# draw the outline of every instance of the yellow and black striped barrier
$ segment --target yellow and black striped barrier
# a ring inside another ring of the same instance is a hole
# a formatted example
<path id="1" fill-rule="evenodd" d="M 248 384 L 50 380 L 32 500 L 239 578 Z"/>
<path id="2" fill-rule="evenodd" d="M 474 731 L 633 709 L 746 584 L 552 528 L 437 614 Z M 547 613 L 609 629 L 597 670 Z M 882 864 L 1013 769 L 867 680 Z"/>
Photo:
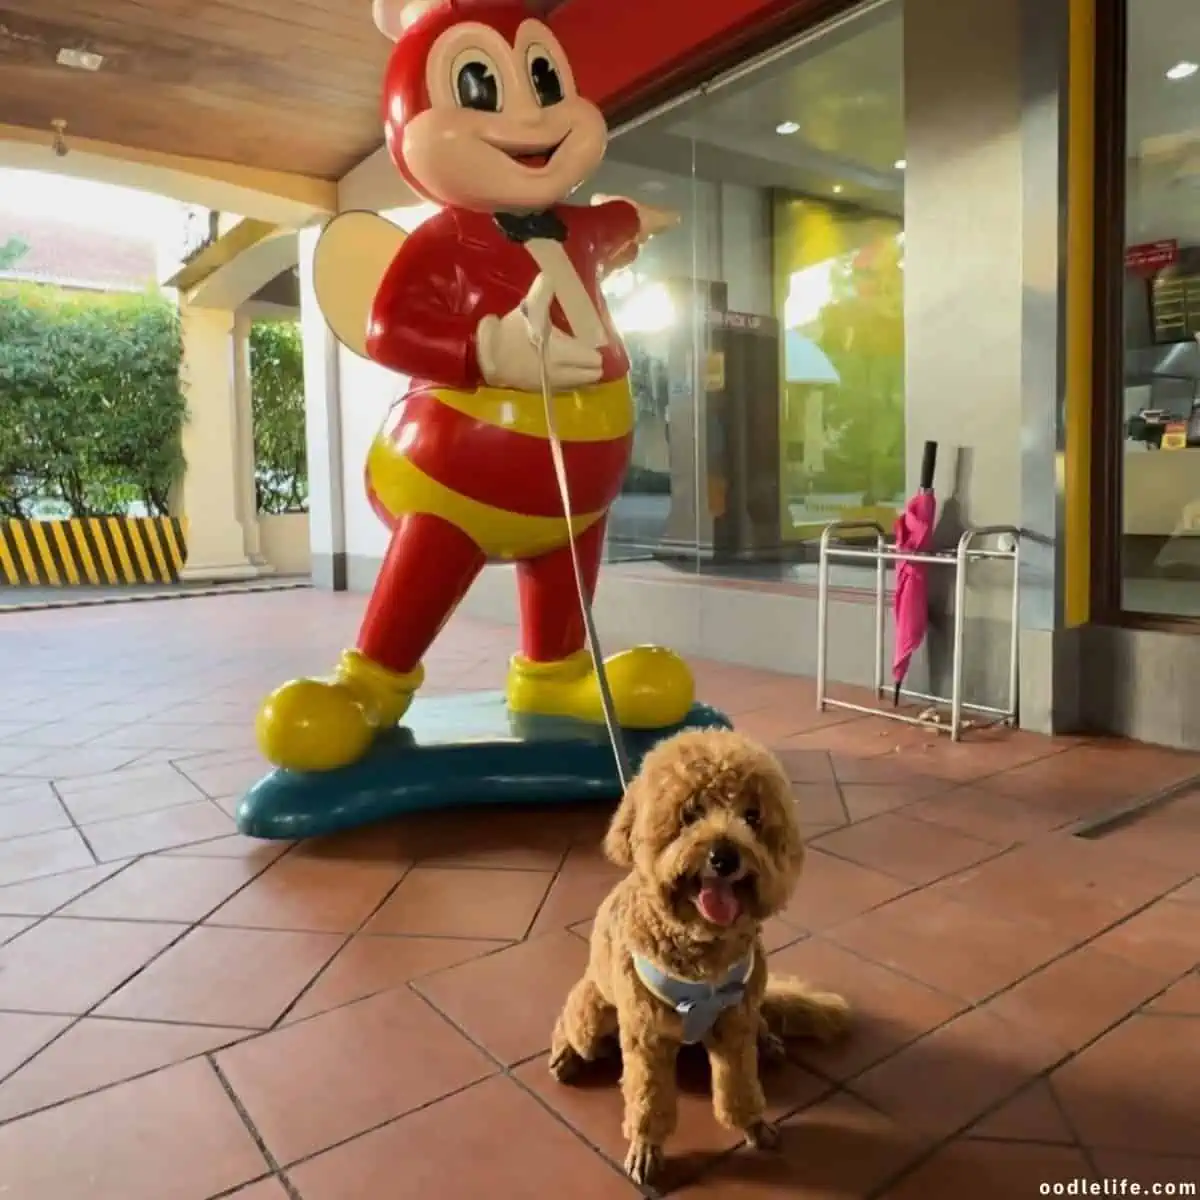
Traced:
<path id="1" fill-rule="evenodd" d="M 17 519 L 0 520 L 0 586 L 114 586 L 176 582 L 187 558 L 183 524 L 175 518 L 103 516 L 42 521 Z"/>

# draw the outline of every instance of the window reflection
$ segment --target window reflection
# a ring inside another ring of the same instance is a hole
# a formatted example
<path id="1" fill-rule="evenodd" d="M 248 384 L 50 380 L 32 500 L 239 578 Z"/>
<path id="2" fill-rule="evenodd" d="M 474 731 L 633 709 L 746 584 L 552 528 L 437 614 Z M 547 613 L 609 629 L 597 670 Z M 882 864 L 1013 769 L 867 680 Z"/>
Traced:
<path id="1" fill-rule="evenodd" d="M 889 523 L 904 493 L 903 179 L 902 14 L 898 3 L 882 6 L 765 68 L 614 138 L 593 190 L 680 210 L 683 224 L 647 245 L 635 266 L 614 274 L 604 285 L 616 322 L 629 345 L 637 420 L 630 477 L 609 521 L 609 556 L 726 575 L 772 578 L 809 574 L 820 526 L 832 518 L 865 515 Z"/>
<path id="2" fill-rule="evenodd" d="M 1200 72 L 1185 52 L 1200 59 L 1200 8 L 1176 0 L 1128 0 L 1127 168 L 1124 333 L 1123 487 L 1121 559 L 1124 609 L 1146 613 L 1200 618 L 1200 378 L 1200 84 Z"/>

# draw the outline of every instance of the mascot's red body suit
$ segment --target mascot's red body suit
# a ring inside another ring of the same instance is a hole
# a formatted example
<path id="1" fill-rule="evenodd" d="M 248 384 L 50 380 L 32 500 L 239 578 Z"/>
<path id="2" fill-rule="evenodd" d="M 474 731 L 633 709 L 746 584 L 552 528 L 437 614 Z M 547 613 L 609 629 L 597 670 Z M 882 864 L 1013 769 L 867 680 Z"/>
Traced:
<path id="1" fill-rule="evenodd" d="M 602 720 L 601 694 L 588 654 L 568 542 L 568 529 L 551 455 L 542 389 L 543 366 L 552 392 L 553 419 L 564 449 L 577 545 L 588 592 L 594 589 L 602 556 L 606 513 L 619 492 L 631 449 L 633 418 L 626 355 L 599 288 L 604 274 L 635 259 L 640 242 L 676 220 L 669 214 L 616 198 L 581 207 L 561 204 L 600 164 L 607 138 L 602 115 L 577 93 L 566 55 L 550 30 L 511 0 L 418 0 L 403 7 L 376 0 L 376 22 L 396 43 L 385 83 L 385 126 L 390 154 L 409 184 L 442 209 L 401 242 L 346 342 L 412 381 L 369 452 L 366 476 L 372 504 L 393 533 L 355 648 L 344 653 L 333 677 L 285 683 L 264 705 L 257 722 L 260 744 L 273 763 L 297 770 L 328 770 L 359 759 L 379 729 L 399 721 L 423 680 L 422 657 L 488 560 L 515 561 L 521 609 L 521 652 L 511 660 L 506 699 L 514 711 Z M 607 668 L 619 721 L 653 729 L 681 721 L 693 700 L 692 678 L 683 660 L 666 650 L 641 646 L 611 658 Z M 321 303 L 337 333 L 331 304 Z"/>

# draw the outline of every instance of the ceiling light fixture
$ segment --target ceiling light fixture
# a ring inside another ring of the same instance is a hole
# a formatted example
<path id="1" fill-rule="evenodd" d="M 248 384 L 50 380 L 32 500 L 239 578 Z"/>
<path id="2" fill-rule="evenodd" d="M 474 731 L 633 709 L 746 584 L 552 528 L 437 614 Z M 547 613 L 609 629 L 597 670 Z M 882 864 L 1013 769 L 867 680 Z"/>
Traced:
<path id="1" fill-rule="evenodd" d="M 104 56 L 98 53 L 76 48 L 64 47 L 57 52 L 56 61 L 59 65 L 74 69 L 96 72 L 101 68 L 104 62 Z"/>
<path id="2" fill-rule="evenodd" d="M 793 121 L 784 121 L 776 126 L 775 133 L 786 136 L 797 133 L 801 128 L 799 124 Z"/>
<path id="3" fill-rule="evenodd" d="M 1173 81 L 1180 81 L 1191 77 L 1200 71 L 1200 65 L 1189 61 L 1182 61 L 1169 68 L 1166 72 L 1166 79 Z"/>
<path id="4" fill-rule="evenodd" d="M 902 158 L 895 161 L 894 168 L 899 171 L 904 171 L 907 167 L 907 160 Z"/>
<path id="5" fill-rule="evenodd" d="M 844 189 L 842 184 L 835 184 L 832 189 L 833 194 L 838 195 L 842 194 Z"/>

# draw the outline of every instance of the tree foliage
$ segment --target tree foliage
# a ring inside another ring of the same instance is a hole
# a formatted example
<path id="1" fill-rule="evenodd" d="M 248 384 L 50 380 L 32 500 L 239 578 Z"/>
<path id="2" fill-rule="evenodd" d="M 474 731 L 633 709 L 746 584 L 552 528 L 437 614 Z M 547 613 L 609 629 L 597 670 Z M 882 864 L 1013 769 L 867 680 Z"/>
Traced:
<path id="1" fill-rule="evenodd" d="M 834 492 L 862 492 L 864 505 L 888 501 L 902 493 L 905 483 L 905 385 L 902 251 L 896 237 L 884 235 L 839 261 L 831 276 L 832 294 L 819 319 L 815 339 L 839 373 L 840 385 L 827 391 L 825 419 L 832 443 L 825 455 L 825 471 L 816 484 L 819 490 Z"/>
<path id="2" fill-rule="evenodd" d="M 138 502 L 151 514 L 166 514 L 170 491 L 185 468 L 180 437 L 187 407 L 179 379 L 181 348 L 179 321 L 175 307 L 157 295 L 86 295 L 38 286 L 0 288 L 0 514 L 28 517 L 35 501 L 61 501 L 76 517 L 124 511 Z"/>
<path id="3" fill-rule="evenodd" d="M 18 237 L 10 237 L 0 244 L 0 271 L 10 271 L 14 269 L 29 251 L 30 246 Z"/>
<path id="4" fill-rule="evenodd" d="M 308 493 L 302 341 L 300 327 L 296 322 L 262 321 L 252 324 L 250 342 L 257 504 L 259 512 L 276 513 L 306 510 Z"/>

